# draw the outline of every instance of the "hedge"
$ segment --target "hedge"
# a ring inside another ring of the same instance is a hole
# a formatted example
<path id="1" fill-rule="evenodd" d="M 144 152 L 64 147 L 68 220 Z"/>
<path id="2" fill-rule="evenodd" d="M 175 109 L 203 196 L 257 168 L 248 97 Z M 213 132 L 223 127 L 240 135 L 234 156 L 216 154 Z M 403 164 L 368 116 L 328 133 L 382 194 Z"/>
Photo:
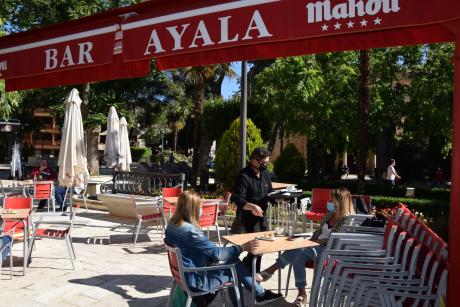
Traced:
<path id="1" fill-rule="evenodd" d="M 137 162 L 140 160 L 149 160 L 152 155 L 152 151 L 150 148 L 144 147 L 131 147 L 131 154 L 133 162 Z"/>

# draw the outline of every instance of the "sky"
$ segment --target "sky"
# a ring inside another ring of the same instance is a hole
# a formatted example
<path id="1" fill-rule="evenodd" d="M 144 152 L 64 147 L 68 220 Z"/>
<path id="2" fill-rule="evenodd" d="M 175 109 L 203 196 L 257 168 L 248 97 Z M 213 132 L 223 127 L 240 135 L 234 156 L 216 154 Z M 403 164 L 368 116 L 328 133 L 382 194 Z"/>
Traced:
<path id="1" fill-rule="evenodd" d="M 235 79 L 225 78 L 221 88 L 222 92 L 223 98 L 226 99 L 230 98 L 235 92 L 239 91 L 240 88 L 239 81 Z M 233 70 L 237 73 L 239 78 L 241 75 L 241 62 L 233 62 L 232 65 Z"/>

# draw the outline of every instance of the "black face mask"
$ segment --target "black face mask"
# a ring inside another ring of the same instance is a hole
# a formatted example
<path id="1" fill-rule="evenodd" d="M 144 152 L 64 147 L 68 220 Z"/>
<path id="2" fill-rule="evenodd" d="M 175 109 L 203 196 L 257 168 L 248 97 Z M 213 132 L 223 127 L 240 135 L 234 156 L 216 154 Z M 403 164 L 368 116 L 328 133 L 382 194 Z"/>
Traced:
<path id="1" fill-rule="evenodd" d="M 258 170 L 261 172 L 266 170 L 267 168 L 267 163 L 260 163 Z"/>

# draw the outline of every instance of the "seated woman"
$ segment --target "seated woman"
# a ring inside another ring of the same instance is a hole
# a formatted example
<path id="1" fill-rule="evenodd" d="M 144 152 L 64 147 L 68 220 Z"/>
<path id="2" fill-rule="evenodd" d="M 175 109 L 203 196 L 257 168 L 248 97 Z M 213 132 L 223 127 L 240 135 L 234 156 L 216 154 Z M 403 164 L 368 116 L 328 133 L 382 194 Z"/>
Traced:
<path id="1" fill-rule="evenodd" d="M 236 263 L 236 270 L 239 280 L 246 288 L 251 289 L 252 283 L 252 277 L 244 265 L 238 258 L 241 252 L 246 251 L 253 252 L 260 242 L 253 240 L 240 246 L 222 247 L 218 247 L 207 238 L 198 226 L 202 204 L 200 196 L 195 191 L 185 191 L 179 197 L 175 212 L 167 226 L 165 234 L 165 242 L 169 245 L 181 248 L 182 260 L 185 267 L 203 267 L 218 263 L 223 264 Z M 230 270 L 217 270 L 204 273 L 198 272 L 191 272 L 185 273 L 186 283 L 192 290 L 199 291 L 212 291 L 221 285 L 231 281 L 231 274 Z M 256 305 L 263 305 L 281 298 L 282 294 L 276 294 L 268 290 L 263 289 L 257 282 L 254 287 L 256 296 Z M 235 295 L 231 295 L 232 303 L 237 306 Z M 239 285 L 241 297 L 243 297 L 243 291 L 241 285 Z"/>
<path id="2" fill-rule="evenodd" d="M 318 260 L 323 248 L 326 244 L 331 233 L 338 230 L 341 225 L 345 222 L 347 216 L 354 213 L 351 195 L 347 189 L 343 188 L 339 188 L 331 191 L 331 196 L 332 202 L 327 202 L 327 207 L 328 213 L 323 220 L 319 229 L 313 233 L 311 240 L 317 241 L 320 245 L 315 247 L 305 248 L 287 251 L 280 256 L 272 266 L 263 271 L 256 278 L 261 282 L 268 280 L 277 269 L 282 269 L 287 265 L 291 263 L 293 266 L 296 287 L 298 288 L 298 296 L 294 303 L 294 306 L 303 306 L 306 302 L 306 276 L 305 263 L 308 261 L 316 261 Z"/>

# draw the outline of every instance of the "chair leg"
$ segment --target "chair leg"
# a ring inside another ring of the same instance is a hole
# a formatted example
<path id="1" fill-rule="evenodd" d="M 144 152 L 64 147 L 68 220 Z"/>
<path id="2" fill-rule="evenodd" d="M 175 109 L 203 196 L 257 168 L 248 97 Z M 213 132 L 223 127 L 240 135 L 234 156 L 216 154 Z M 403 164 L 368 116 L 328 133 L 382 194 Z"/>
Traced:
<path id="1" fill-rule="evenodd" d="M 193 297 L 189 296 L 188 295 L 186 303 L 186 307 L 190 307 L 192 303 L 192 298 Z"/>
<path id="2" fill-rule="evenodd" d="M 173 301 L 173 297 L 176 286 L 177 288 L 177 284 L 174 279 L 171 286 L 171 288 L 170 292 L 166 305 L 166 307 L 172 307 L 174 302 Z"/>
<path id="3" fill-rule="evenodd" d="M 137 224 L 134 241 L 134 246 L 136 245 L 138 236 L 139 234 L 142 221 L 143 220 L 139 219 Z"/>
<path id="4" fill-rule="evenodd" d="M 10 278 L 12 281 L 13 277 L 13 263 L 12 250 L 10 246 L 9 257 L 10 273 Z M 1 261 L 0 263 L 1 265 Z"/>
<path id="5" fill-rule="evenodd" d="M 73 261 L 73 257 L 71 249 L 71 244 L 69 240 L 69 236 L 65 237 L 65 241 L 67 246 L 68 251 L 70 260 L 71 261 L 72 269 L 75 270 L 74 262 Z"/>
<path id="6" fill-rule="evenodd" d="M 86 198 L 84 194 L 83 193 L 82 197 L 86 212 L 87 211 L 88 211 L 87 203 L 86 202 Z"/>
<path id="7" fill-rule="evenodd" d="M 292 264 L 290 264 L 288 270 L 287 279 L 285 293 L 285 297 L 287 297 L 289 288 L 290 279 L 292 268 Z"/>
<path id="8" fill-rule="evenodd" d="M 33 234 L 32 238 L 29 243 L 29 248 L 27 258 L 27 262 L 31 258 L 32 250 L 34 250 L 34 246 L 35 242 L 36 234 L 38 228 L 36 228 Z M 28 264 L 27 265 L 28 267 Z"/>
<path id="9" fill-rule="evenodd" d="M 222 217 L 223 219 L 226 232 L 226 235 L 229 235 L 229 229 L 227 221 L 227 217 L 224 215 L 222 215 Z"/>
<path id="10" fill-rule="evenodd" d="M 70 245 L 72 252 L 74 261 L 75 259 L 76 261 L 76 256 L 73 245 L 72 241 L 72 237 L 68 236 L 70 244 Z"/>
<path id="11" fill-rule="evenodd" d="M 215 227 L 216 226 L 217 237 L 218 235 L 219 246 L 223 246 L 222 245 L 220 234 L 219 227 L 217 223 L 216 223 Z"/>

